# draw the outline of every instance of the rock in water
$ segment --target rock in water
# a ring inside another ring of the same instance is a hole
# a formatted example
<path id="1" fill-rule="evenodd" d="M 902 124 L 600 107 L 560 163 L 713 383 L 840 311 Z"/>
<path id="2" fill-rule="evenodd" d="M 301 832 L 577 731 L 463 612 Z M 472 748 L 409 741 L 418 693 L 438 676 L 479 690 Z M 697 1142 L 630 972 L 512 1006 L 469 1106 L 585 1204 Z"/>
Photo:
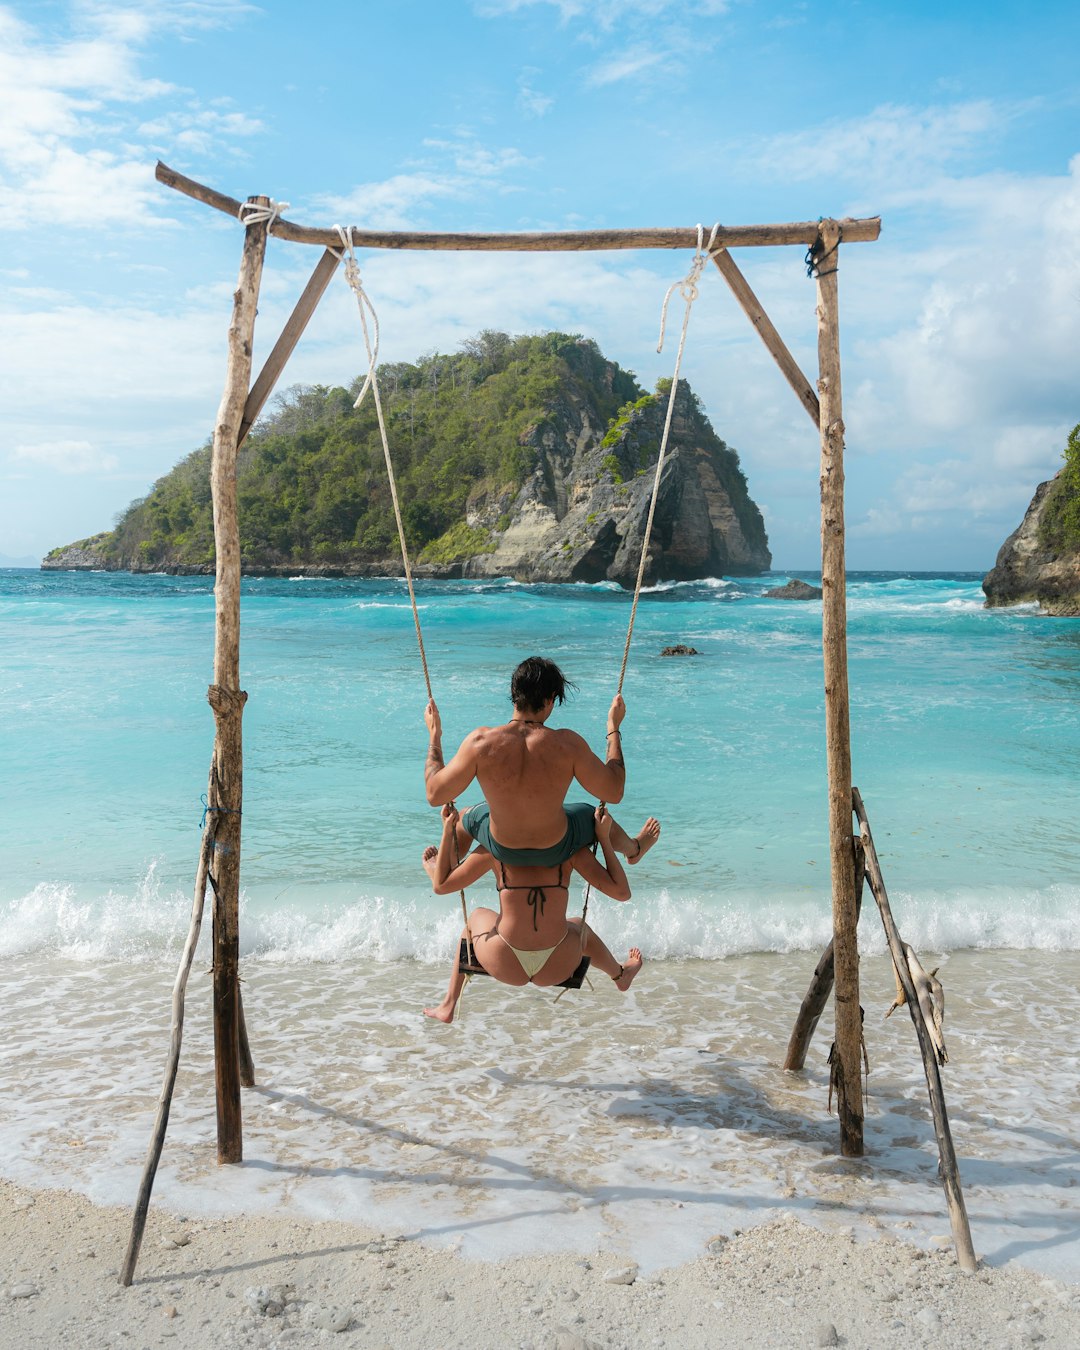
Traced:
<path id="1" fill-rule="evenodd" d="M 1049 614 L 1071 616 L 1080 615 L 1080 549 L 1069 549 L 1051 546 L 1041 536 L 1040 526 L 1052 491 L 1061 478 L 1061 473 L 1055 478 L 1039 485 L 1020 525 L 1006 540 L 999 551 L 994 567 L 985 577 L 982 584 L 988 607 L 1000 607 L 1026 602 L 1037 602 Z"/>
<path id="2" fill-rule="evenodd" d="M 660 655 L 665 657 L 676 656 L 690 656 L 700 654 L 694 647 L 681 644 L 667 647 L 662 650 Z"/>
<path id="3" fill-rule="evenodd" d="M 821 599 L 823 595 L 822 589 L 797 579 L 793 579 L 781 587 L 771 589 L 763 593 L 764 598 L 787 600 L 812 600 Z"/>

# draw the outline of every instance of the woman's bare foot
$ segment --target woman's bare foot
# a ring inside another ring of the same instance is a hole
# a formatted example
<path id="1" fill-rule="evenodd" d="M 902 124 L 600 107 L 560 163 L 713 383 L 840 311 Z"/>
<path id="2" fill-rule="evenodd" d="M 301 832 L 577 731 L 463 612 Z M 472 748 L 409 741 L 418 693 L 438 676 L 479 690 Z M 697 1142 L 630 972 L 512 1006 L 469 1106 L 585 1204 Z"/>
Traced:
<path id="1" fill-rule="evenodd" d="M 424 1015 L 448 1024 L 452 1022 L 456 1009 L 456 1004 L 444 999 L 444 1002 L 436 1007 L 423 1009 Z"/>
<path id="2" fill-rule="evenodd" d="M 627 961 L 623 964 L 621 974 L 614 978 L 614 982 L 619 989 L 624 992 L 628 990 L 631 984 L 643 965 L 643 958 L 640 949 L 632 947 L 629 952 Z"/>
<path id="3" fill-rule="evenodd" d="M 438 848 L 432 844 L 426 847 L 422 856 L 422 863 L 426 872 L 434 881 L 435 871 L 435 864 L 438 853 Z"/>
<path id="4" fill-rule="evenodd" d="M 659 838 L 661 827 L 659 822 L 654 817 L 649 817 L 639 833 L 633 837 L 638 846 L 636 852 L 627 854 L 627 860 L 629 864 L 634 865 L 641 861 L 644 856 L 655 844 Z"/>

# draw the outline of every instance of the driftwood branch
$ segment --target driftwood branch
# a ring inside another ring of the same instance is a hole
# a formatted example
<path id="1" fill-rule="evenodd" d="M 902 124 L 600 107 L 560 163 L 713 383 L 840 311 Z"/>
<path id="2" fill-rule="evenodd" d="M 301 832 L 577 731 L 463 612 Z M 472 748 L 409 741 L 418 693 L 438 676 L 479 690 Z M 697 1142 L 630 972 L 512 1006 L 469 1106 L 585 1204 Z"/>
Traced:
<path id="1" fill-rule="evenodd" d="M 857 788 L 852 788 L 852 801 L 866 852 L 867 877 L 881 916 L 894 967 L 903 987 L 906 1002 L 918 1037 L 929 1094 L 934 1127 L 939 1149 L 939 1169 L 948 1206 L 955 1249 L 959 1266 L 966 1272 L 973 1272 L 977 1266 L 960 1180 L 958 1166 L 946 1109 L 937 1053 L 919 1001 L 904 948 L 892 914 L 863 801 Z"/>
<path id="2" fill-rule="evenodd" d="M 157 1112 L 134 1210 L 131 1233 L 120 1274 L 120 1284 L 126 1287 L 131 1285 L 143 1237 L 153 1185 L 165 1138 L 179 1063 L 184 1021 L 186 988 L 201 929 L 210 860 L 213 852 L 217 820 L 213 813 L 207 813 L 195 883 L 190 925 L 173 989 L 170 1045 Z"/>
<path id="3" fill-rule="evenodd" d="M 806 995 L 803 1000 L 788 1046 L 783 1067 L 785 1072 L 797 1072 L 804 1068 L 809 1045 L 833 987 L 834 975 L 833 944 L 830 940 L 816 968 Z M 865 857 L 861 839 L 854 839 L 857 922 L 860 915 L 865 876 Z"/>
<path id="4" fill-rule="evenodd" d="M 354 247 L 407 250 L 499 251 L 585 251 L 647 248 L 696 249 L 698 237 L 697 226 L 650 229 L 512 233 L 445 233 L 401 232 L 352 229 Z M 818 237 L 821 224 L 815 222 L 719 227 L 714 242 L 720 246 L 812 245 Z M 236 218 L 241 205 L 240 201 L 188 178 L 158 161 L 155 172 L 158 181 L 190 197 Z M 341 248 L 336 229 L 303 226 L 279 217 L 269 232 L 276 238 L 335 249 Z M 878 217 L 842 220 L 845 242 L 874 241 L 880 236 L 881 223 Z"/>

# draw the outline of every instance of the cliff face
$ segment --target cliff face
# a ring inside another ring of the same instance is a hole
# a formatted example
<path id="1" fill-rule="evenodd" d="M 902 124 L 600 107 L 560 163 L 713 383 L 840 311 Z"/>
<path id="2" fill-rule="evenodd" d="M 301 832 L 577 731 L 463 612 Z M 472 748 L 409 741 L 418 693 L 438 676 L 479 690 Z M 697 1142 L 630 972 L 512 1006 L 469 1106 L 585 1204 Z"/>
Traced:
<path id="1" fill-rule="evenodd" d="M 1036 602 L 1049 614 L 1075 616 L 1080 615 L 1080 550 L 1048 545 L 1040 528 L 1048 502 L 1065 469 L 1054 478 L 1039 485 L 1020 525 L 1008 538 L 1000 549 L 994 566 L 982 583 L 988 607 L 1006 606 L 1023 602 Z"/>
<path id="2" fill-rule="evenodd" d="M 555 418 L 533 436 L 538 458 L 534 472 L 516 494 L 477 492 L 468 504 L 468 524 L 493 531 L 494 551 L 475 555 L 463 564 L 463 575 L 473 577 L 511 576 L 519 580 L 558 582 L 614 581 L 632 588 L 639 567 L 666 408 L 666 396 L 643 400 L 608 434 L 593 424 L 585 401 L 565 399 Z M 679 383 L 666 458 L 658 489 L 645 577 L 646 584 L 729 574 L 755 574 L 771 567 L 771 559 L 761 512 L 750 499 L 736 456 L 714 434 L 687 385 Z"/>
<path id="3" fill-rule="evenodd" d="M 388 367 L 379 374 L 410 554 L 417 576 L 511 577 L 522 581 L 635 583 L 667 406 L 667 388 L 650 395 L 588 340 L 562 333 L 517 339 L 486 332 L 455 355 Z M 354 411 L 351 390 L 316 388 L 290 391 L 277 414 L 252 433 L 237 463 L 242 565 L 247 574 L 400 576 L 402 565 L 372 399 Z M 761 513 L 750 497 L 737 455 L 716 435 L 690 386 L 679 382 L 666 460 L 658 488 L 645 579 L 648 583 L 765 571 L 772 563 Z M 209 447 L 188 456 L 123 513 L 114 531 L 52 551 L 41 565 L 46 568 L 212 573 L 213 535 L 209 489 Z"/>

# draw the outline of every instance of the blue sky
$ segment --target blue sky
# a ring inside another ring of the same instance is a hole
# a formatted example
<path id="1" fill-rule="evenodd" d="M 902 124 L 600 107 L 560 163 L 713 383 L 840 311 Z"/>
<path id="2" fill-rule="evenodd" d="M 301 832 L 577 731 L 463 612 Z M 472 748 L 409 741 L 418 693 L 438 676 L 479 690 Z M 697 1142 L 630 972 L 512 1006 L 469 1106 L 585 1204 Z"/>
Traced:
<path id="1" fill-rule="evenodd" d="M 26 559 L 97 530 L 210 433 L 221 395 L 227 323 L 242 241 L 240 225 L 155 183 L 156 159 L 238 198 L 265 192 L 300 222 L 463 231 L 754 223 L 881 214 L 881 240 L 843 247 L 840 276 L 850 567 L 987 569 L 1039 483 L 1058 469 L 1067 432 L 1080 418 L 1080 8 L 1073 3 L 786 3 L 776 0 L 425 0 L 245 4 L 234 0 L 39 0 L 0 7 L 0 558 Z M 654 351 L 664 290 L 687 271 L 689 254 L 659 252 L 573 255 L 362 254 L 360 265 L 381 320 L 383 360 L 450 350 L 485 326 L 523 333 L 557 328 L 589 335 L 648 387 L 671 369 L 674 345 Z M 721 436 L 736 449 L 766 518 L 777 568 L 811 568 L 819 562 L 817 433 L 719 278 L 709 274 L 694 311 L 684 369 Z M 814 290 L 795 248 L 734 253 L 809 377 L 815 378 Z M 355 303 L 337 278 L 281 383 L 347 383 L 363 366 Z M 311 248 L 270 241 L 255 356 L 265 356 L 318 254 Z"/>

